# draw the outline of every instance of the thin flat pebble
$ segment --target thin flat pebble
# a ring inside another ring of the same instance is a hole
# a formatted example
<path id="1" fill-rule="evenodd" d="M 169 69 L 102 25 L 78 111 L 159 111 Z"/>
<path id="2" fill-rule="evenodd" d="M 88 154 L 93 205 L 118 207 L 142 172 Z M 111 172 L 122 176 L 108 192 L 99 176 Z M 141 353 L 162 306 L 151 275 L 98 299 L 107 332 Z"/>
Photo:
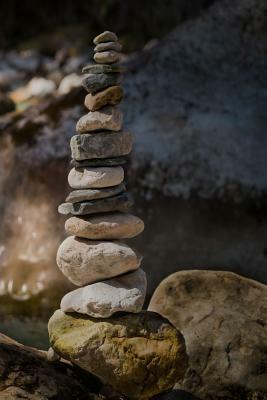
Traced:
<path id="1" fill-rule="evenodd" d="M 108 42 L 104 42 L 100 43 L 94 48 L 94 52 L 101 52 L 109 50 L 113 50 L 119 52 L 122 50 L 122 45 L 117 41 L 112 41 Z"/>
<path id="2" fill-rule="evenodd" d="M 99 159 L 83 160 L 79 161 L 73 159 L 69 162 L 72 167 L 82 168 L 80 167 L 97 167 L 102 166 L 100 167 L 111 166 L 124 165 L 127 161 L 128 160 L 124 157 L 117 157 L 113 158 Z"/>
<path id="3" fill-rule="evenodd" d="M 94 57 L 93 57 L 96 63 L 110 64 L 118 62 L 120 59 L 120 55 L 118 52 L 111 50 L 107 50 L 109 51 L 98 52 L 94 54 Z"/>
<path id="4" fill-rule="evenodd" d="M 101 74 L 116 73 L 120 73 L 124 71 L 124 69 L 121 65 L 113 63 L 114 64 L 91 64 L 87 65 L 82 69 L 82 73 L 95 74 Z"/>
<path id="5" fill-rule="evenodd" d="M 66 202 L 75 203 L 85 201 L 89 201 L 113 196 L 125 191 L 126 189 L 125 185 L 126 184 L 122 183 L 120 184 L 112 187 L 97 189 L 85 189 L 75 190 L 69 193 L 65 200 Z"/>
<path id="6" fill-rule="evenodd" d="M 124 177 L 124 169 L 120 166 L 115 167 L 99 167 L 95 168 L 91 167 L 77 168 L 72 168 L 68 176 L 68 181 L 71 188 L 78 189 L 103 188 L 118 185 L 123 181 Z"/>

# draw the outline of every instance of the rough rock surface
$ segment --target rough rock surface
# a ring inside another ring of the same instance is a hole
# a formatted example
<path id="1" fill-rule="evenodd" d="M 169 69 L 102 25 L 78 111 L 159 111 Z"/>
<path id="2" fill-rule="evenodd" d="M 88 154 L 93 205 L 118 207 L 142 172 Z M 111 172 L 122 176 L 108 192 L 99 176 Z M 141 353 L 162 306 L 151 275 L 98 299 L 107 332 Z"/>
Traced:
<path id="1" fill-rule="evenodd" d="M 65 229 L 67 233 L 76 236 L 95 240 L 100 239 L 122 239 L 131 238 L 140 234 L 144 228 L 144 224 L 141 219 L 131 214 L 115 212 L 113 213 L 109 213 L 89 216 L 81 218 L 72 217 L 65 221 Z"/>
<path id="2" fill-rule="evenodd" d="M 172 388 L 176 380 L 183 377 L 187 364 L 186 352 L 182 335 L 176 330 L 163 318 L 157 314 L 146 312 L 138 314 L 129 314 L 113 317 L 103 320 L 77 314 L 64 314 L 61 310 L 57 310 L 51 318 L 48 327 L 51 344 L 57 353 L 77 365 L 101 378 L 105 383 L 111 383 L 114 388 L 128 397 L 134 399 L 146 399 L 162 391 Z"/>
<path id="3" fill-rule="evenodd" d="M 69 193 L 67 197 L 66 198 L 66 202 L 76 203 L 77 202 L 93 200 L 97 199 L 101 199 L 113 196 L 125 191 L 126 189 L 124 183 L 119 184 L 119 185 L 107 188 L 93 189 L 87 189 L 75 190 Z"/>
<path id="4" fill-rule="evenodd" d="M 109 86 L 117 85 L 119 80 L 119 74 L 117 73 L 110 73 L 104 74 L 89 74 L 82 80 L 82 84 L 85 90 L 93 94 L 108 87 Z"/>
<path id="5" fill-rule="evenodd" d="M 142 258 L 136 251 L 124 243 L 117 241 L 110 242 L 106 241 L 92 241 L 71 236 L 70 236 L 60 245 L 57 254 L 57 263 L 59 268 L 62 272 L 70 281 L 78 286 L 81 286 L 103 280 L 132 271 L 138 268 L 141 262 Z"/>
<path id="6" fill-rule="evenodd" d="M 84 103 L 87 108 L 91 111 L 94 111 L 99 109 L 109 104 L 111 105 L 115 105 L 119 103 L 122 99 L 123 97 L 123 91 L 121 87 L 119 86 L 111 86 L 95 94 L 94 95 L 89 93 L 85 98 L 85 102 Z"/>
<path id="7" fill-rule="evenodd" d="M 122 167 L 118 166 L 116 167 L 104 167 L 92 168 L 94 167 L 74 168 L 70 170 L 68 177 L 68 182 L 71 188 L 76 189 L 93 189 L 110 187 L 115 186 L 121 184 L 124 178 L 124 171 Z"/>
<path id="8" fill-rule="evenodd" d="M 123 120 L 123 116 L 121 111 L 117 107 L 113 107 L 107 106 L 98 111 L 91 111 L 87 114 L 81 117 L 78 121 L 76 127 L 76 131 L 80 133 L 85 133 L 93 131 L 102 130 L 106 130 L 117 131 L 121 130 Z"/>
<path id="9" fill-rule="evenodd" d="M 58 212 L 64 215 L 72 214 L 73 215 L 85 215 L 97 213 L 102 213 L 114 211 L 128 212 L 132 208 L 134 201 L 132 196 L 129 192 L 125 192 L 120 194 L 107 198 L 81 202 L 79 203 L 64 203 L 60 204 L 58 208 Z"/>
<path id="10" fill-rule="evenodd" d="M 112 133 L 101 132 L 95 133 L 78 135 L 74 135 L 71 139 L 71 145 L 72 157 L 77 160 L 100 158 L 118 157 L 122 156 L 127 155 L 131 152 L 133 138 L 131 133 L 127 132 L 116 132 Z"/>
<path id="11" fill-rule="evenodd" d="M 61 310 L 65 312 L 76 312 L 88 315 L 97 318 L 107 318 L 117 312 L 122 312 L 139 313 L 142 309 L 145 299 L 147 283 L 145 273 L 140 267 L 136 271 L 108 280 L 99 282 L 77 289 L 66 294 L 61 301 Z"/>
<path id="12" fill-rule="evenodd" d="M 71 160 L 70 163 L 71 166 L 79 168 L 82 167 L 86 167 L 90 166 L 91 167 L 110 166 L 124 165 L 127 161 L 128 160 L 124 157 L 113 157 L 115 158 L 95 159 L 87 159 L 79 161 L 74 159 Z"/>
<path id="13" fill-rule="evenodd" d="M 162 282 L 156 290 L 149 305 L 149 310 L 157 312 L 169 319 L 183 334 L 185 338 L 189 360 L 189 366 L 183 382 L 178 386 L 197 395 L 202 399 L 237 399 L 267 398 L 267 358 L 266 354 L 267 344 L 267 286 L 229 272 L 199 271 L 181 271 L 171 275 Z"/>

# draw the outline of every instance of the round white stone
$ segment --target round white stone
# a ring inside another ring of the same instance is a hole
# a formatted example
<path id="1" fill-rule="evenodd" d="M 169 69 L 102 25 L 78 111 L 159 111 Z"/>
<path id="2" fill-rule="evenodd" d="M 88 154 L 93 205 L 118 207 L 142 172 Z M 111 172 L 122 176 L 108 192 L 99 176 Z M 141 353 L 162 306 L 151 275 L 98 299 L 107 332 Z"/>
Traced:
<path id="1" fill-rule="evenodd" d="M 139 313 L 142 309 L 144 303 L 146 292 L 147 282 L 145 273 L 140 267 L 135 271 L 116 278 L 92 284 L 75 290 L 65 295 L 61 302 L 61 309 L 65 312 L 76 312 L 89 315 L 96 318 L 105 318 L 109 317 L 116 312 L 126 312 Z"/>
<path id="2" fill-rule="evenodd" d="M 76 168 L 72 168 L 68 176 L 68 181 L 70 186 L 75 189 L 79 189 L 102 188 L 109 187 L 119 185 L 123 181 L 124 177 L 124 169 L 120 166 L 115 167 L 98 167 L 94 168 L 92 167 Z"/>

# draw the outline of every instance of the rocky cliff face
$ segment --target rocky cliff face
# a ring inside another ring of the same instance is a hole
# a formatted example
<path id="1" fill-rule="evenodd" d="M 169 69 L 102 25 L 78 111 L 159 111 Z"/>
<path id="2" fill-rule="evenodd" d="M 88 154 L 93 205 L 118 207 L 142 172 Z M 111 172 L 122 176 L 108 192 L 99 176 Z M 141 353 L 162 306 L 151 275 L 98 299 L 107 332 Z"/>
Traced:
<path id="1" fill-rule="evenodd" d="M 266 65 L 266 2 L 262 0 L 231 1 L 225 0 L 216 2 L 198 18 L 184 23 L 153 48 L 129 57 L 124 84 L 126 95 L 123 107 L 126 127 L 136 134 L 133 158 L 128 170 L 129 189 L 134 189 L 139 215 L 145 219 L 146 231 L 137 244 L 145 258 L 143 264 L 148 273 L 150 293 L 164 276 L 179 269 L 198 267 L 229 269 L 262 281 L 266 280 L 266 219 L 265 215 L 267 179 L 265 164 L 267 157 L 267 122 L 265 114 L 267 72 Z M 75 121 L 84 113 L 80 105 L 84 94 L 76 89 L 69 94 L 31 108 L 20 115 L 1 117 L 0 158 L 0 196 L 2 229 L 0 234 L 1 294 L 16 299 L 24 300 L 33 309 L 37 303 L 31 304 L 32 295 L 40 298 L 36 312 L 40 316 L 40 303 L 47 311 L 47 293 L 57 293 L 69 290 L 68 284 L 55 267 L 55 251 L 64 235 L 62 220 L 56 216 L 56 208 L 67 192 L 67 174 L 69 170 L 69 139 L 74 133 Z"/>

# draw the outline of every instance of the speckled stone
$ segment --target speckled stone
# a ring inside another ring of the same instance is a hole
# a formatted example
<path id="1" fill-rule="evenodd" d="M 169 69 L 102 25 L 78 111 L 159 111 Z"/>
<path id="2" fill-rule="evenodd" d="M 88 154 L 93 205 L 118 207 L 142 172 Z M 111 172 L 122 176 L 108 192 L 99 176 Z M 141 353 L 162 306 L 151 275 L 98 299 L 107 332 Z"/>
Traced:
<path id="1" fill-rule="evenodd" d="M 123 121 L 123 114 L 117 107 L 107 106 L 100 110 L 94 111 L 90 111 L 79 119 L 76 125 L 76 131 L 81 134 L 90 132 L 94 131 L 105 130 L 117 131 L 121 130 Z"/>
<path id="2" fill-rule="evenodd" d="M 111 86 L 117 85 L 120 79 L 120 74 L 116 73 L 110 73 L 108 74 L 89 74 L 82 80 L 82 84 L 85 90 L 90 93 L 95 93 L 108 87 Z"/>
<path id="3" fill-rule="evenodd" d="M 120 55 L 118 52 L 111 50 L 107 50 L 109 51 L 97 52 L 95 53 L 93 59 L 94 57 L 95 62 L 103 64 L 110 64 L 118 62 L 120 59 Z"/>
<path id="4" fill-rule="evenodd" d="M 111 86 L 95 94 L 88 94 L 85 98 L 84 104 L 90 111 L 94 111 L 99 109 L 107 105 L 115 105 L 119 103 L 122 99 L 123 97 L 123 91 L 121 87 L 119 86 Z"/>
<path id="5" fill-rule="evenodd" d="M 83 167 L 99 167 L 123 165 L 127 162 L 127 159 L 123 157 L 117 157 L 115 158 L 98 159 L 84 160 L 78 161 L 74 159 L 73 158 L 70 162 L 70 166 L 80 168 Z"/>
<path id="6" fill-rule="evenodd" d="M 100 43 L 94 48 L 94 52 L 101 52 L 109 50 L 113 50 L 119 52 L 122 50 L 122 46 L 119 42 L 109 41 L 111 42 L 106 42 Z"/>
<path id="7" fill-rule="evenodd" d="M 82 68 L 82 73 L 93 74 L 99 74 L 118 73 L 122 72 L 125 70 L 121 65 L 117 64 L 90 64 Z"/>
<path id="8" fill-rule="evenodd" d="M 65 200 L 66 202 L 75 203 L 84 201 L 88 201 L 105 198 L 109 197 L 114 196 L 126 190 L 125 183 L 118 184 L 120 185 L 107 188 L 95 189 L 85 189 L 75 190 L 69 193 Z"/>
<path id="9" fill-rule="evenodd" d="M 130 153 L 132 148 L 133 137 L 131 133 L 127 132 L 115 132 L 111 133 L 103 132 L 86 134 L 79 135 L 75 135 L 71 138 L 71 142 L 70 142 L 72 154 L 72 158 L 79 161 L 82 160 L 100 158 L 118 157 L 126 155 Z"/>
<path id="10" fill-rule="evenodd" d="M 58 208 L 58 212 L 61 214 L 66 215 L 70 214 L 75 215 L 84 215 L 100 213 L 116 211 L 126 212 L 130 211 L 130 210 L 134 203 L 133 198 L 131 194 L 127 192 L 123 192 L 115 196 L 97 200 L 87 201 L 76 203 L 62 203 Z"/>
<path id="11" fill-rule="evenodd" d="M 124 169 L 120 166 L 115 167 L 99 167 L 95 168 L 91 167 L 79 168 L 74 168 L 69 172 L 68 179 L 69 184 L 71 188 L 76 189 L 104 188 L 114 186 L 119 184 L 123 181 L 124 177 Z"/>
<path id="12" fill-rule="evenodd" d="M 100 34 L 93 39 L 93 43 L 96 45 L 100 43 L 114 41 L 118 41 L 118 37 L 114 32 L 108 31 L 104 31 L 104 32 Z"/>

